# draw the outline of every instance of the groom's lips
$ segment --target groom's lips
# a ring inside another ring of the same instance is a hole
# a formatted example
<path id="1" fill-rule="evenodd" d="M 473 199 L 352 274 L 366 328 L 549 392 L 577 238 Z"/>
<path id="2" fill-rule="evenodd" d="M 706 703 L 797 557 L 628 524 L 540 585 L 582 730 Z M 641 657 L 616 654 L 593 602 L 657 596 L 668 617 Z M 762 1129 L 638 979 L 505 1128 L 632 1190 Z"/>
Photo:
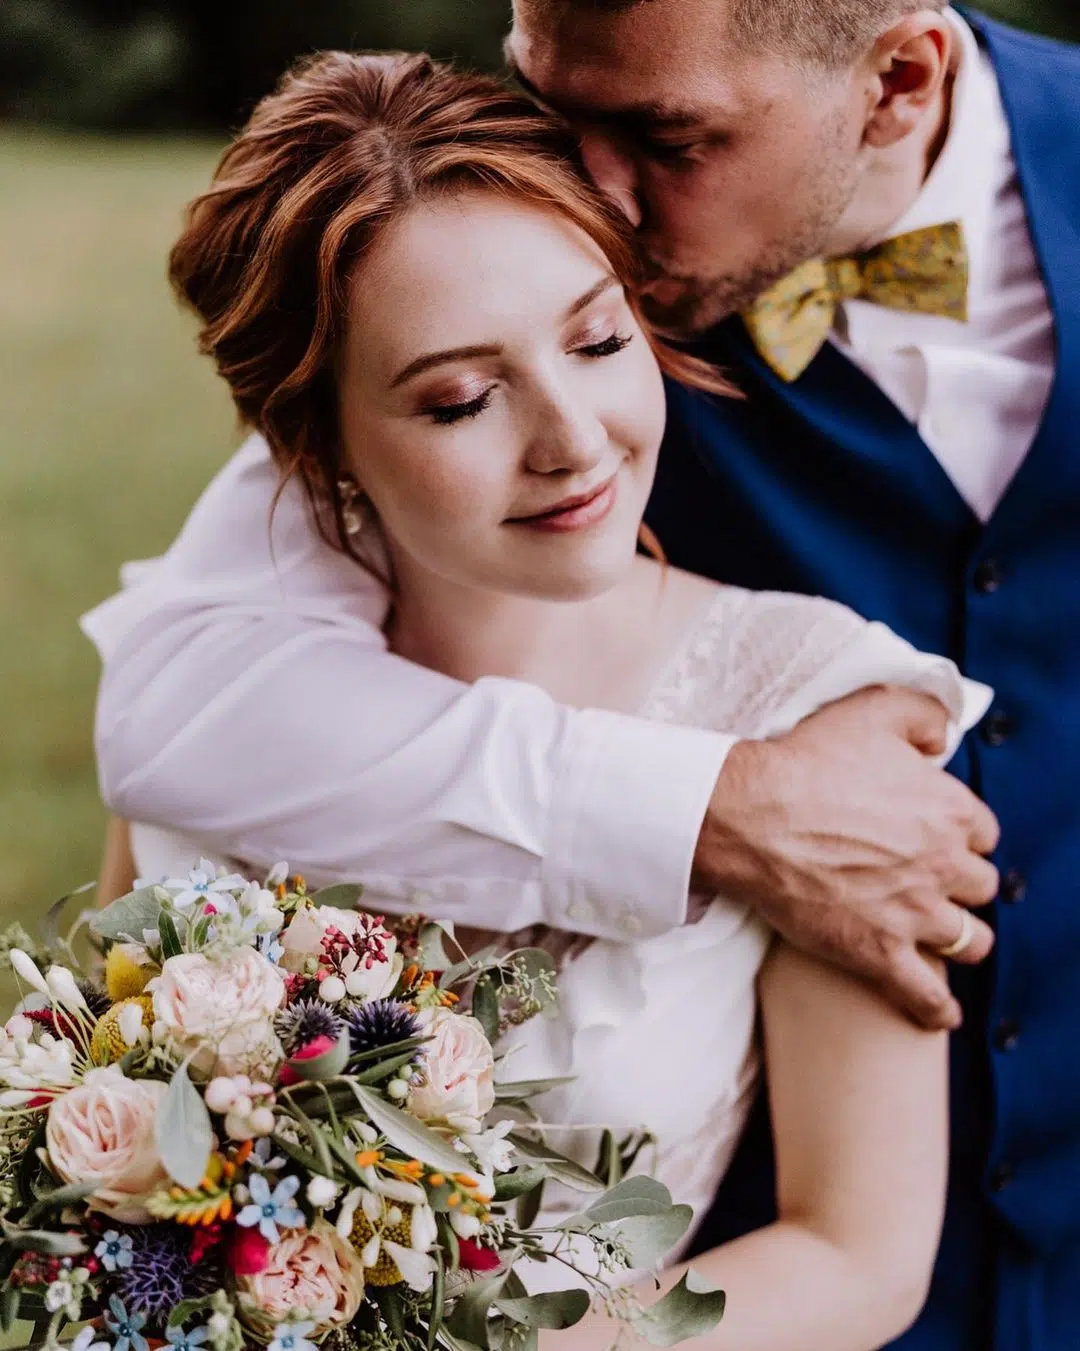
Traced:
<path id="1" fill-rule="evenodd" d="M 614 476 L 589 493 L 566 499 L 547 511 L 533 515 L 510 518 L 508 523 L 552 533 L 568 533 L 599 523 L 610 513 L 616 498 L 616 480 Z"/>

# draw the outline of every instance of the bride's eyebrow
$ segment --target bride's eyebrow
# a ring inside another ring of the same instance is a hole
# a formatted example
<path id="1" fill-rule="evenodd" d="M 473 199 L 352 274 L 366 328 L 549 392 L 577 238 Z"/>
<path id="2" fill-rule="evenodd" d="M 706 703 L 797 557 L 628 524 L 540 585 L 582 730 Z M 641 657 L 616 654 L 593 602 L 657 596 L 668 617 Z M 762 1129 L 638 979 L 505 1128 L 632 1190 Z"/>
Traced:
<path id="1" fill-rule="evenodd" d="M 503 349 L 501 344 L 479 344 L 447 349 L 422 355 L 407 364 L 392 380 L 390 388 L 395 389 L 414 377 L 440 365 L 469 358 L 499 355 Z M 607 273 L 569 306 L 562 318 L 563 323 L 568 322 L 608 290 L 622 285 L 613 274 Z"/>

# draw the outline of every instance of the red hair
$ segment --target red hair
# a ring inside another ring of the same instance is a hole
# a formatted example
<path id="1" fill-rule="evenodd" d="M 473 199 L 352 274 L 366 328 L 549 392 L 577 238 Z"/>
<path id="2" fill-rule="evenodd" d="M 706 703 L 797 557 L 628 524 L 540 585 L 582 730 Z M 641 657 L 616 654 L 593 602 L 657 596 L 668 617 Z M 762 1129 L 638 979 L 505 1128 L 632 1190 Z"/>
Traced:
<path id="1" fill-rule="evenodd" d="M 491 77 L 457 72 L 423 55 L 329 53 L 300 62 L 260 104 L 220 160 L 211 187 L 189 205 L 184 228 L 170 255 L 171 285 L 201 318 L 200 349 L 213 357 L 244 422 L 264 434 L 285 479 L 302 473 L 322 532 L 350 553 L 337 488 L 343 467 L 335 373 L 348 319 L 349 281 L 357 265 L 385 229 L 413 205 L 435 195 L 477 186 L 558 213 L 578 226 L 600 247 L 630 294 L 639 276 L 627 221 L 585 178 L 570 128 Z M 722 395 L 732 391 L 711 366 L 650 337 L 662 369 L 677 379 Z M 333 510 L 336 540 L 331 537 L 319 506 L 326 501 Z"/>

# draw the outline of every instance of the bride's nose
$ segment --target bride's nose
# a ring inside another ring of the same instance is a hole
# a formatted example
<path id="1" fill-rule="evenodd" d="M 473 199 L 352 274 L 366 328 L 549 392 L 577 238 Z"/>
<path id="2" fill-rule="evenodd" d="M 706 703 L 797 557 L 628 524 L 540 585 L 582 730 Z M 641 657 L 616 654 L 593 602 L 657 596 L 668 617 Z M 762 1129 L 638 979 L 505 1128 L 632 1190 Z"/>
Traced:
<path id="1" fill-rule="evenodd" d="M 586 403 L 565 396 L 545 398 L 535 411 L 525 457 L 526 467 L 534 473 L 583 472 L 593 468 L 602 458 L 608 443 L 608 432 L 597 411 Z"/>

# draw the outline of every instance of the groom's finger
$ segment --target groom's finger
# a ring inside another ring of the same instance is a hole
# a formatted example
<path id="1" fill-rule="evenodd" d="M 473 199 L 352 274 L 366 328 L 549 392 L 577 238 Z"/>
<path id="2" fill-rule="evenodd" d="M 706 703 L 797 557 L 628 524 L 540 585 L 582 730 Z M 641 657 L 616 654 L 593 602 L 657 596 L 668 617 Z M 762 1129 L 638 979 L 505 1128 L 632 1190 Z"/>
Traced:
<path id="1" fill-rule="evenodd" d="M 964 913 L 960 906 L 953 904 L 944 904 L 935 907 L 933 914 L 925 919 L 920 927 L 918 942 L 932 953 L 940 953 L 954 945 L 960 936 L 964 934 L 967 924 L 971 925 L 970 938 L 962 950 L 952 955 L 949 960 L 962 964 L 975 965 L 983 961 L 990 954 L 995 942 L 993 930 L 983 921 L 970 916 L 965 922 Z"/>
<path id="2" fill-rule="evenodd" d="M 947 885 L 949 897 L 955 902 L 971 907 L 988 905 L 996 898 L 1000 885 L 999 872 L 992 863 L 976 854 L 969 852 L 961 855 L 953 865 L 951 877 Z"/>
<path id="3" fill-rule="evenodd" d="M 960 1027 L 962 1020 L 962 1009 L 949 988 L 947 977 L 942 964 L 922 954 L 914 948 L 906 946 L 895 951 L 890 959 L 888 972 L 884 981 L 877 982 L 882 992 L 888 1000 L 928 1030 L 950 1031 Z"/>

